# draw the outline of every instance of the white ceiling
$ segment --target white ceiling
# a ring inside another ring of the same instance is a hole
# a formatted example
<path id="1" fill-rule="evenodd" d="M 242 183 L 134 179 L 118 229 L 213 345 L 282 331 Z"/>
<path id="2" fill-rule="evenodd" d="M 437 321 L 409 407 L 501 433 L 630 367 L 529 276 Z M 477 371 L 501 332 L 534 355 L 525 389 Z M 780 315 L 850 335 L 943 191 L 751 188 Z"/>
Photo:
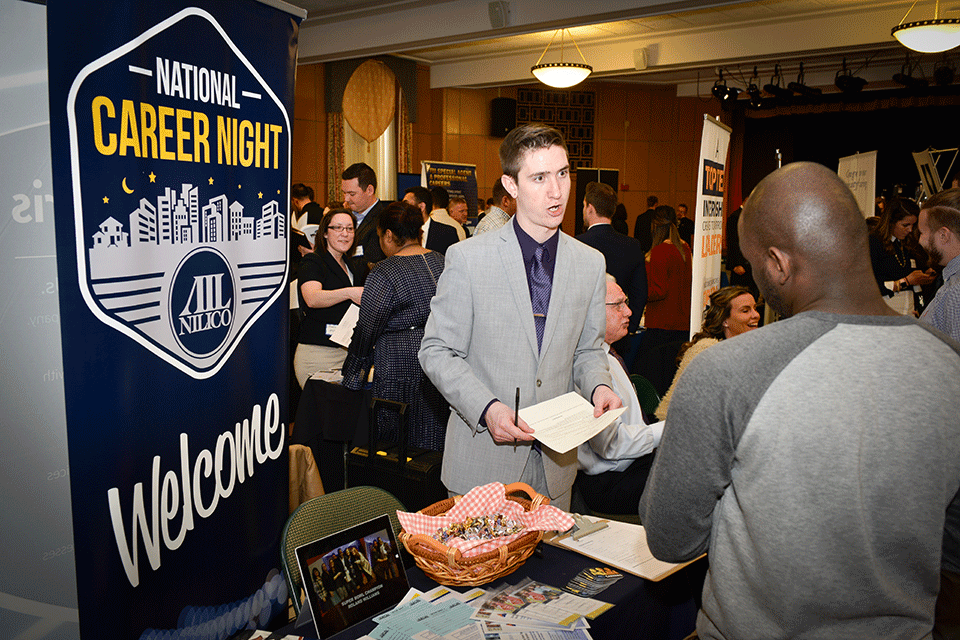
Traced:
<path id="1" fill-rule="evenodd" d="M 733 84 L 745 85 L 757 66 L 760 86 L 769 81 L 776 63 L 781 64 L 784 84 L 796 79 L 801 61 L 804 65 L 806 84 L 832 89 L 834 77 L 845 57 L 849 68 L 870 81 L 868 89 L 894 87 L 891 77 L 904 66 L 906 50 L 892 38 L 889 31 L 905 17 L 912 1 L 856 0 L 714 0 L 710 2 L 651 0 L 591 0 L 590 4 L 565 0 L 507 0 L 510 12 L 506 27 L 492 29 L 487 0 L 399 0 L 380 2 L 365 0 L 293 0 L 309 12 L 300 33 L 300 62 L 315 62 L 388 54 L 410 58 L 430 66 L 432 88 L 513 85 L 533 82 L 530 71 L 558 28 L 567 28 L 597 79 L 677 85 L 679 95 L 708 95 L 720 67 Z M 913 75 L 932 76 L 933 66 L 944 56 L 929 54 L 921 58 L 913 54 L 920 65 Z M 910 20 L 934 17 L 934 0 L 921 0 L 910 14 Z M 960 17 L 960 2 L 941 2 L 940 17 Z M 580 56 L 567 35 L 562 53 L 566 61 L 580 61 Z M 560 60 L 559 36 L 543 61 Z M 634 62 L 639 49 L 645 50 L 648 67 L 639 71 Z"/>

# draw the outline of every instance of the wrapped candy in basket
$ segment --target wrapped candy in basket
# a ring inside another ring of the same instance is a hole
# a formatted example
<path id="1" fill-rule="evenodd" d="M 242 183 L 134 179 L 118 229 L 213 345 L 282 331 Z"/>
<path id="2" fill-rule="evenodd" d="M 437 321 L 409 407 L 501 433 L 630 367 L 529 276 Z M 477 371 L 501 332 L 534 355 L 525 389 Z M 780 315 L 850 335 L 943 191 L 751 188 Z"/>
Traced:
<path id="1" fill-rule="evenodd" d="M 512 573 L 530 556 L 546 531 L 565 531 L 574 525 L 570 515 L 548 504 L 550 500 L 524 483 L 515 483 L 505 486 L 499 482 L 473 488 L 467 495 L 446 499 L 414 513 L 397 512 L 402 528 L 400 539 L 421 569 L 438 583 L 450 586 L 482 585 Z"/>

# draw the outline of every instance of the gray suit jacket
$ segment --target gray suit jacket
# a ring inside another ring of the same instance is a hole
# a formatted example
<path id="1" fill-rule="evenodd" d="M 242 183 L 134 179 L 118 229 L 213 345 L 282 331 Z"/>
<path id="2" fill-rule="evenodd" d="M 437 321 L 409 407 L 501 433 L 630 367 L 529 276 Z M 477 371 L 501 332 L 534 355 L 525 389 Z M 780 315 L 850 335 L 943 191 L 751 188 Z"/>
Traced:
<path id="1" fill-rule="evenodd" d="M 519 480 L 531 450 L 530 444 L 498 444 L 478 425 L 483 411 L 494 397 L 512 407 L 517 386 L 521 389 L 521 408 L 573 391 L 575 383 L 590 394 L 600 384 L 612 385 L 602 344 L 606 323 L 604 261 L 601 253 L 561 233 L 542 348 L 539 356 L 528 285 L 521 252 L 513 224 L 508 223 L 498 230 L 452 245 L 446 255 L 446 262 L 431 309 L 419 355 L 423 370 L 453 407 L 447 428 L 441 479 L 449 490 L 463 494 L 478 485 L 499 481 L 505 484 Z M 562 455 L 543 446 L 543 463 L 550 497 L 557 497 L 571 487 L 577 470 L 576 449 Z"/>

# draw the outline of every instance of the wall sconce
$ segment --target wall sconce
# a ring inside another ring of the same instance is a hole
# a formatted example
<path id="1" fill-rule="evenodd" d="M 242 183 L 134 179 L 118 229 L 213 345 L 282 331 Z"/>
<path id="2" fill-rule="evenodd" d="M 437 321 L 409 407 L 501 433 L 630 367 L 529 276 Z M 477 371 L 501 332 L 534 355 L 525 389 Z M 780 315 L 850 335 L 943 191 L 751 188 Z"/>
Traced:
<path id="1" fill-rule="evenodd" d="M 531 68 L 531 72 L 540 82 L 555 88 L 565 88 L 573 86 L 585 80 L 592 72 L 592 67 L 587 64 L 578 46 L 572 36 L 571 37 L 583 63 L 563 62 L 564 36 L 565 29 L 559 29 L 553 36 L 535 65 Z M 553 42 L 558 32 L 561 34 L 561 56 L 559 62 L 540 64 Z"/>

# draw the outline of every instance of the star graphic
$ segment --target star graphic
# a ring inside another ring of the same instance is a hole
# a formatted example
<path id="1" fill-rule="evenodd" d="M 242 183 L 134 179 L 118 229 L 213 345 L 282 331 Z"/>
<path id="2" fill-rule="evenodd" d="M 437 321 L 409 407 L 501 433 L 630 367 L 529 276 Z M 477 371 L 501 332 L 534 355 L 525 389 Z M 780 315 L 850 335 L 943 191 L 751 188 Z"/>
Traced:
<path id="1" fill-rule="evenodd" d="M 212 177 L 211 176 L 208 180 L 208 181 L 211 186 L 214 182 L 214 178 Z"/>
<path id="2" fill-rule="evenodd" d="M 109 198 L 106 196 L 103 197 L 103 202 L 104 204 L 108 204 L 109 202 Z"/>
<path id="3" fill-rule="evenodd" d="M 155 183 L 156 179 L 156 176 L 152 171 L 150 175 L 149 173 L 149 179 L 151 183 Z"/>
<path id="4" fill-rule="evenodd" d="M 241 189 L 242 187 L 242 185 L 238 184 L 238 189 Z"/>
<path id="5" fill-rule="evenodd" d="M 263 195 L 262 191 L 261 193 L 260 191 L 258 194 L 258 199 L 262 199 Z"/>
<path id="6" fill-rule="evenodd" d="M 279 188 L 277 191 L 278 196 L 280 194 L 281 192 L 281 191 Z"/>

